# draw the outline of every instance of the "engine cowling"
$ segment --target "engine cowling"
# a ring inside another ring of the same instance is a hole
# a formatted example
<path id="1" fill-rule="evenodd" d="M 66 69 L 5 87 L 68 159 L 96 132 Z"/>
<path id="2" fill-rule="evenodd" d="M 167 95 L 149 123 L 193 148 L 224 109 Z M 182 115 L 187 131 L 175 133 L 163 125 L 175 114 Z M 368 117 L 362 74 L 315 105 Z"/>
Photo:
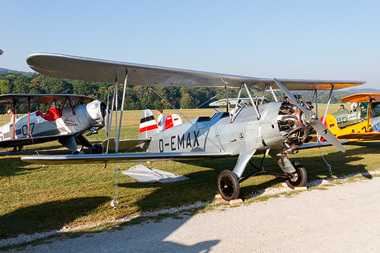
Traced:
<path id="1" fill-rule="evenodd" d="M 105 123 L 105 117 L 107 112 L 106 111 L 106 107 L 104 103 L 98 100 L 95 100 L 90 103 L 86 105 L 87 114 L 86 115 L 88 120 L 91 127 L 104 127 Z"/>

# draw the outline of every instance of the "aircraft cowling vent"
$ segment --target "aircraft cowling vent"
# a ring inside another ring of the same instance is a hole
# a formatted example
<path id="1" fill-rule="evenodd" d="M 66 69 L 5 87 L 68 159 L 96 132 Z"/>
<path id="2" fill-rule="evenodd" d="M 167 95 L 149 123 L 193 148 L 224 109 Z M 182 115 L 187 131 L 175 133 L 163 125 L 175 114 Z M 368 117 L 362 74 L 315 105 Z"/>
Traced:
<path id="1" fill-rule="evenodd" d="M 105 123 L 104 122 L 106 111 L 106 107 L 104 103 L 98 100 L 95 100 L 90 103 L 86 105 L 87 115 L 87 117 L 92 128 L 93 127 L 103 127 Z"/>

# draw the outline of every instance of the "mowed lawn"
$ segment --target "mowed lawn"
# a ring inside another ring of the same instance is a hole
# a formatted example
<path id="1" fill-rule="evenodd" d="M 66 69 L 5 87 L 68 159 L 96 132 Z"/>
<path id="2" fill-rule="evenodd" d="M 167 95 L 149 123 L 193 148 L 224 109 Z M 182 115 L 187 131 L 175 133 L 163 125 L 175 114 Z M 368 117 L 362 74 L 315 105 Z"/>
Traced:
<path id="1" fill-rule="evenodd" d="M 216 178 L 222 170 L 234 168 L 237 158 L 227 158 L 211 160 L 195 160 L 179 162 L 173 161 L 165 161 L 146 163 L 140 163 L 150 167 L 163 170 L 186 176 L 191 179 L 185 181 L 165 184 L 147 184 L 141 183 L 120 173 L 118 175 L 118 195 L 119 205 L 116 210 L 110 207 L 110 202 L 114 198 L 115 186 L 115 164 L 69 165 L 32 165 L 21 161 L 20 157 L 27 155 L 67 154 L 71 153 L 57 142 L 53 142 L 34 146 L 26 146 L 21 153 L 13 154 L 9 152 L 12 148 L 2 149 L 0 160 L 0 239 L 11 237 L 23 233 L 32 233 L 77 226 L 85 224 L 89 225 L 111 220 L 118 217 L 131 216 L 141 212 L 152 211 L 194 203 L 198 201 L 211 201 L 217 193 Z M 364 172 L 378 169 L 380 160 L 379 142 L 354 142 L 344 146 L 348 150 L 344 154 L 332 147 L 323 148 L 322 152 L 326 160 L 331 164 L 334 175 L 340 176 L 360 172 Z M 308 181 L 329 177 L 329 173 L 318 148 L 302 150 L 297 154 L 289 157 L 304 165 L 308 173 Z M 285 180 L 272 176 L 265 175 L 251 178 L 241 184 L 241 195 L 242 199 L 248 199 L 250 194 L 264 188 L 279 186 Z M 120 138 L 137 138 L 141 111 L 125 111 L 123 118 L 123 125 Z M 189 120 L 198 116 L 212 116 L 213 109 L 180 110 Z M 264 167 L 268 170 L 279 172 L 281 171 L 275 162 L 270 158 L 265 158 Z M 104 129 L 97 134 L 87 138 L 94 143 L 99 143 L 105 139 Z M 139 163 L 123 163 L 118 166 L 119 171 L 129 168 Z M 255 155 L 252 160 L 256 165 L 261 161 L 261 155 Z M 337 111 L 339 104 L 331 105 L 330 112 Z M 166 110 L 165 115 L 175 113 L 181 115 L 178 111 Z M 250 173 L 254 169 L 247 167 L 245 174 Z M 323 105 L 319 108 L 321 117 L 323 111 Z"/>

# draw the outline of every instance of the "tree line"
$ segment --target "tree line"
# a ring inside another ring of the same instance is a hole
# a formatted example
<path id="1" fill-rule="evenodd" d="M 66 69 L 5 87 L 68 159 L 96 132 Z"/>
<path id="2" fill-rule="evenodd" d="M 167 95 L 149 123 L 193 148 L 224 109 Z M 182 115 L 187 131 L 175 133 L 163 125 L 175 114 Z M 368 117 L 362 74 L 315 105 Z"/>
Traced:
<path id="1" fill-rule="evenodd" d="M 196 88 L 174 87 L 170 86 L 164 87 L 153 87 L 128 85 L 125 95 L 125 110 L 155 109 L 164 108 L 162 109 L 180 108 L 184 109 L 199 108 L 205 108 L 209 107 L 209 103 L 226 97 L 225 89 L 220 87 L 202 87 Z M 56 78 L 49 77 L 39 74 L 26 75 L 19 73 L 6 73 L 0 75 L 0 95 L 9 94 L 69 94 L 86 95 L 100 100 L 104 102 L 107 102 L 108 91 L 113 92 L 114 88 L 114 83 L 104 83 Z M 39 110 L 44 112 L 53 104 L 32 104 L 31 111 Z M 332 98 L 332 103 L 339 103 L 342 97 L 347 96 L 346 92 L 335 93 Z M 313 92 L 303 92 L 296 93 L 302 95 L 304 101 L 313 101 Z M 17 113 L 27 113 L 29 105 L 21 104 L 16 106 Z M 238 89 L 227 89 L 228 97 L 238 97 Z M 328 94 L 322 94 L 318 98 L 318 102 L 326 103 L 328 99 Z M 8 108 L 12 108 L 14 105 L 0 105 L 0 113 L 4 114 Z M 123 92 L 122 85 L 118 86 L 118 100 L 120 105 Z M 273 101 L 272 95 L 267 92 L 266 97 L 268 101 Z M 253 96 L 261 96 L 261 92 L 252 91 Z M 247 97 L 247 93 L 243 91 L 240 97 Z M 282 93 L 276 92 L 276 95 L 281 97 Z"/>

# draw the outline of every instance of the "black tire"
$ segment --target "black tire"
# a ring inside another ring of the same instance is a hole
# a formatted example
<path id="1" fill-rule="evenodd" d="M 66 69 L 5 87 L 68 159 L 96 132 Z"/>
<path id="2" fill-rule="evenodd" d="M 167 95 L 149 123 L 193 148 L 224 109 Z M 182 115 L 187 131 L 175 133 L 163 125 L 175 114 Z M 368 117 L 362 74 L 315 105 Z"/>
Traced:
<path id="1" fill-rule="evenodd" d="M 292 178 L 286 180 L 286 184 L 291 188 L 293 189 L 296 187 L 303 187 L 306 185 L 307 181 L 307 173 L 305 168 L 300 163 L 296 162 L 293 163 L 293 165 L 296 170 L 296 172 L 292 174 L 288 174 L 293 177 Z"/>
<path id="2" fill-rule="evenodd" d="M 76 155 L 77 155 L 80 154 L 78 155 L 84 154 L 86 153 L 82 150 L 79 151 L 75 151 L 71 154 Z"/>
<path id="3" fill-rule="evenodd" d="M 218 190 L 223 199 L 229 201 L 238 198 L 240 193 L 240 186 L 237 178 L 234 173 L 228 170 L 223 170 L 219 175 L 217 180 Z"/>
<path id="4" fill-rule="evenodd" d="M 95 148 L 91 150 L 91 153 L 94 154 L 102 154 L 103 152 L 103 146 L 100 144 L 94 144 L 94 146 Z"/>

